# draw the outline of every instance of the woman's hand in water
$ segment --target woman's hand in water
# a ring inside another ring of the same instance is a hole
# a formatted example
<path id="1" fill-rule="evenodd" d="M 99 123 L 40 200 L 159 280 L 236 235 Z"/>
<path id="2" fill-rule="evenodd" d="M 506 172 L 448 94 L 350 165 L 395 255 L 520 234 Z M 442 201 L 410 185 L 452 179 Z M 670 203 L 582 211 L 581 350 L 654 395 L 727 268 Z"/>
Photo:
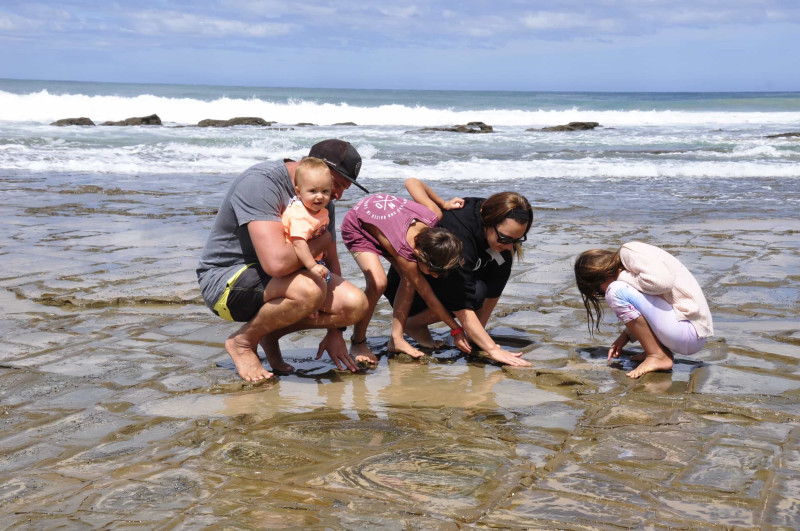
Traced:
<path id="1" fill-rule="evenodd" d="M 617 358 L 621 355 L 623 347 L 630 342 L 630 338 L 625 330 L 623 331 L 614 342 L 608 352 L 608 356 L 607 360 L 610 361 L 612 357 Z"/>
<path id="2" fill-rule="evenodd" d="M 468 340 L 465 332 L 461 328 L 461 330 L 454 338 L 454 345 L 461 351 L 465 353 L 469 353 L 473 350 Z"/>
<path id="3" fill-rule="evenodd" d="M 522 352 L 513 352 L 507 351 L 496 345 L 496 348 L 486 352 L 494 361 L 511 366 L 522 367 L 527 367 L 531 366 L 531 363 L 521 358 Z"/>

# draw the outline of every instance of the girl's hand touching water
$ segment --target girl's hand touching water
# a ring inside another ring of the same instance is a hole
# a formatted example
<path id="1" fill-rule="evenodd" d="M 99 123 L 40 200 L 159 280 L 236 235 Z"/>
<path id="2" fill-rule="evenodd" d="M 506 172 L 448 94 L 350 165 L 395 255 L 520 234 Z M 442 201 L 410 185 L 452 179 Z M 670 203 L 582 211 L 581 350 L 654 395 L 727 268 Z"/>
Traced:
<path id="1" fill-rule="evenodd" d="M 612 357 L 617 358 L 621 355 L 623 347 L 630 342 L 630 338 L 626 331 L 623 331 L 619 336 L 614 342 L 608 352 L 608 356 L 607 361 L 610 361 Z"/>

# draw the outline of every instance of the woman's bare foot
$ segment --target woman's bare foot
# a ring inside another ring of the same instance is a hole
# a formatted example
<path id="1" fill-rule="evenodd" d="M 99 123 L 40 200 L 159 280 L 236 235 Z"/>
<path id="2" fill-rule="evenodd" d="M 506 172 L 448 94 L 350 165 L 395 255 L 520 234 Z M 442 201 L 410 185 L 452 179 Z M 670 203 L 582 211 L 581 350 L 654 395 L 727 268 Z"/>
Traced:
<path id="1" fill-rule="evenodd" d="M 661 353 L 656 353 L 658 354 L 646 355 L 644 360 L 633 370 L 627 373 L 627 376 L 631 378 L 638 378 L 645 374 L 650 372 L 671 370 L 673 366 L 673 359 L 668 355 Z"/>
<path id="2" fill-rule="evenodd" d="M 290 373 L 294 371 L 294 367 L 283 360 L 279 345 L 277 340 L 270 340 L 265 337 L 261 340 L 260 344 L 265 353 L 268 362 L 272 370 L 279 373 Z"/>
<path id="3" fill-rule="evenodd" d="M 446 343 L 443 341 L 437 341 L 432 338 L 430 331 L 427 325 L 416 327 L 410 326 L 407 324 L 405 328 L 405 332 L 418 343 L 421 347 L 431 349 L 437 349 L 442 347 Z"/>
<path id="4" fill-rule="evenodd" d="M 254 348 L 245 340 L 239 335 L 234 334 L 227 339 L 225 343 L 226 350 L 231 357 L 241 378 L 250 382 L 256 382 L 272 378 L 273 374 L 265 369 L 262 365 Z"/>
<path id="5" fill-rule="evenodd" d="M 390 338 L 388 344 L 388 350 L 391 352 L 400 353 L 404 353 L 414 358 L 419 358 L 425 355 L 424 353 L 416 349 L 403 339 L 404 340 L 395 341 L 394 338 Z"/>
<path id="6" fill-rule="evenodd" d="M 365 339 L 361 341 L 351 341 L 350 356 L 355 359 L 357 363 L 363 364 L 376 365 L 378 364 L 378 359 L 368 346 Z"/>

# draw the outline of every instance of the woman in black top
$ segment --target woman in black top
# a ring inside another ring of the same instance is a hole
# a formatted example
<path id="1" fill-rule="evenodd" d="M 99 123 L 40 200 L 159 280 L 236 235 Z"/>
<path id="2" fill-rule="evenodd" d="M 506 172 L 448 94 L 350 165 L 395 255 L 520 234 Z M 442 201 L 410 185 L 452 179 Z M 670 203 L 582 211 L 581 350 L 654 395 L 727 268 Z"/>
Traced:
<path id="1" fill-rule="evenodd" d="M 532 208 L 524 196 L 514 192 L 502 192 L 487 198 L 456 198 L 445 202 L 423 182 L 410 177 L 406 182 L 406 187 L 414 200 L 426 206 L 442 217 L 438 226 L 447 228 L 462 241 L 463 265 L 445 277 L 429 280 L 431 287 L 447 309 L 455 314 L 470 339 L 496 361 L 515 366 L 530 366 L 529 362 L 520 358 L 521 353 L 507 351 L 493 341 L 484 328 L 499 299 L 510 275 L 513 255 L 518 254 L 532 223 Z M 422 299 L 416 295 L 406 325 L 406 332 L 421 345 L 427 347 L 436 346 L 427 327 L 439 320 L 427 307 Z M 396 272 L 390 269 L 385 297 L 392 303 L 400 281 Z"/>

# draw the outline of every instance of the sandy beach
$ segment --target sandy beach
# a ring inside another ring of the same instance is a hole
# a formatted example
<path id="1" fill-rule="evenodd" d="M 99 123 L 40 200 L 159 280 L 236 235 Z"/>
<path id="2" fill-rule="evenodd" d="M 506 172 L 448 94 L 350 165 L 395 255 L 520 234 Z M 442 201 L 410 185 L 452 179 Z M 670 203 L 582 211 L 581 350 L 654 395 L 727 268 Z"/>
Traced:
<path id="1" fill-rule="evenodd" d="M 419 361 L 385 355 L 391 310 L 382 299 L 371 328 L 370 344 L 382 358 L 376 370 L 355 374 L 337 371 L 327 358 L 313 360 L 321 332 L 298 333 L 281 341 L 285 356 L 299 370 L 259 386 L 242 383 L 221 344 L 234 326 L 213 316 L 201 303 L 193 270 L 214 212 L 205 205 L 216 201 L 230 175 L 216 176 L 196 193 L 215 194 L 214 201 L 195 201 L 178 178 L 164 190 L 144 178 L 105 186 L 76 186 L 81 177 L 61 179 L 6 172 L 0 179 L 0 246 L 3 268 L 0 296 L 5 316 L 0 328 L 0 514 L 4 527 L 251 528 L 255 527 L 370 528 L 795 528 L 800 516 L 800 223 L 796 215 L 800 194 L 793 180 L 719 180 L 686 188 L 679 182 L 542 181 L 535 183 L 477 183 L 441 193 L 486 194 L 513 186 L 531 199 L 537 215 L 525 251 L 489 327 L 499 342 L 524 352 L 533 369 L 506 369 L 446 348 Z M 610 319 L 592 339 L 571 273 L 572 259 L 585 248 L 614 246 L 635 239 L 657 243 L 682 259 L 704 287 L 715 321 L 716 335 L 698 355 L 676 358 L 675 370 L 631 380 L 624 376 L 633 364 L 626 358 L 607 366 L 605 352 L 619 330 Z M 651 199 L 655 209 L 615 216 L 625 193 L 631 205 Z M 341 249 L 344 276 L 361 285 L 360 275 L 352 259 Z M 339 206 L 341 213 L 359 197 L 351 193 Z M 381 184 L 386 189 L 403 186 L 399 181 Z"/>

